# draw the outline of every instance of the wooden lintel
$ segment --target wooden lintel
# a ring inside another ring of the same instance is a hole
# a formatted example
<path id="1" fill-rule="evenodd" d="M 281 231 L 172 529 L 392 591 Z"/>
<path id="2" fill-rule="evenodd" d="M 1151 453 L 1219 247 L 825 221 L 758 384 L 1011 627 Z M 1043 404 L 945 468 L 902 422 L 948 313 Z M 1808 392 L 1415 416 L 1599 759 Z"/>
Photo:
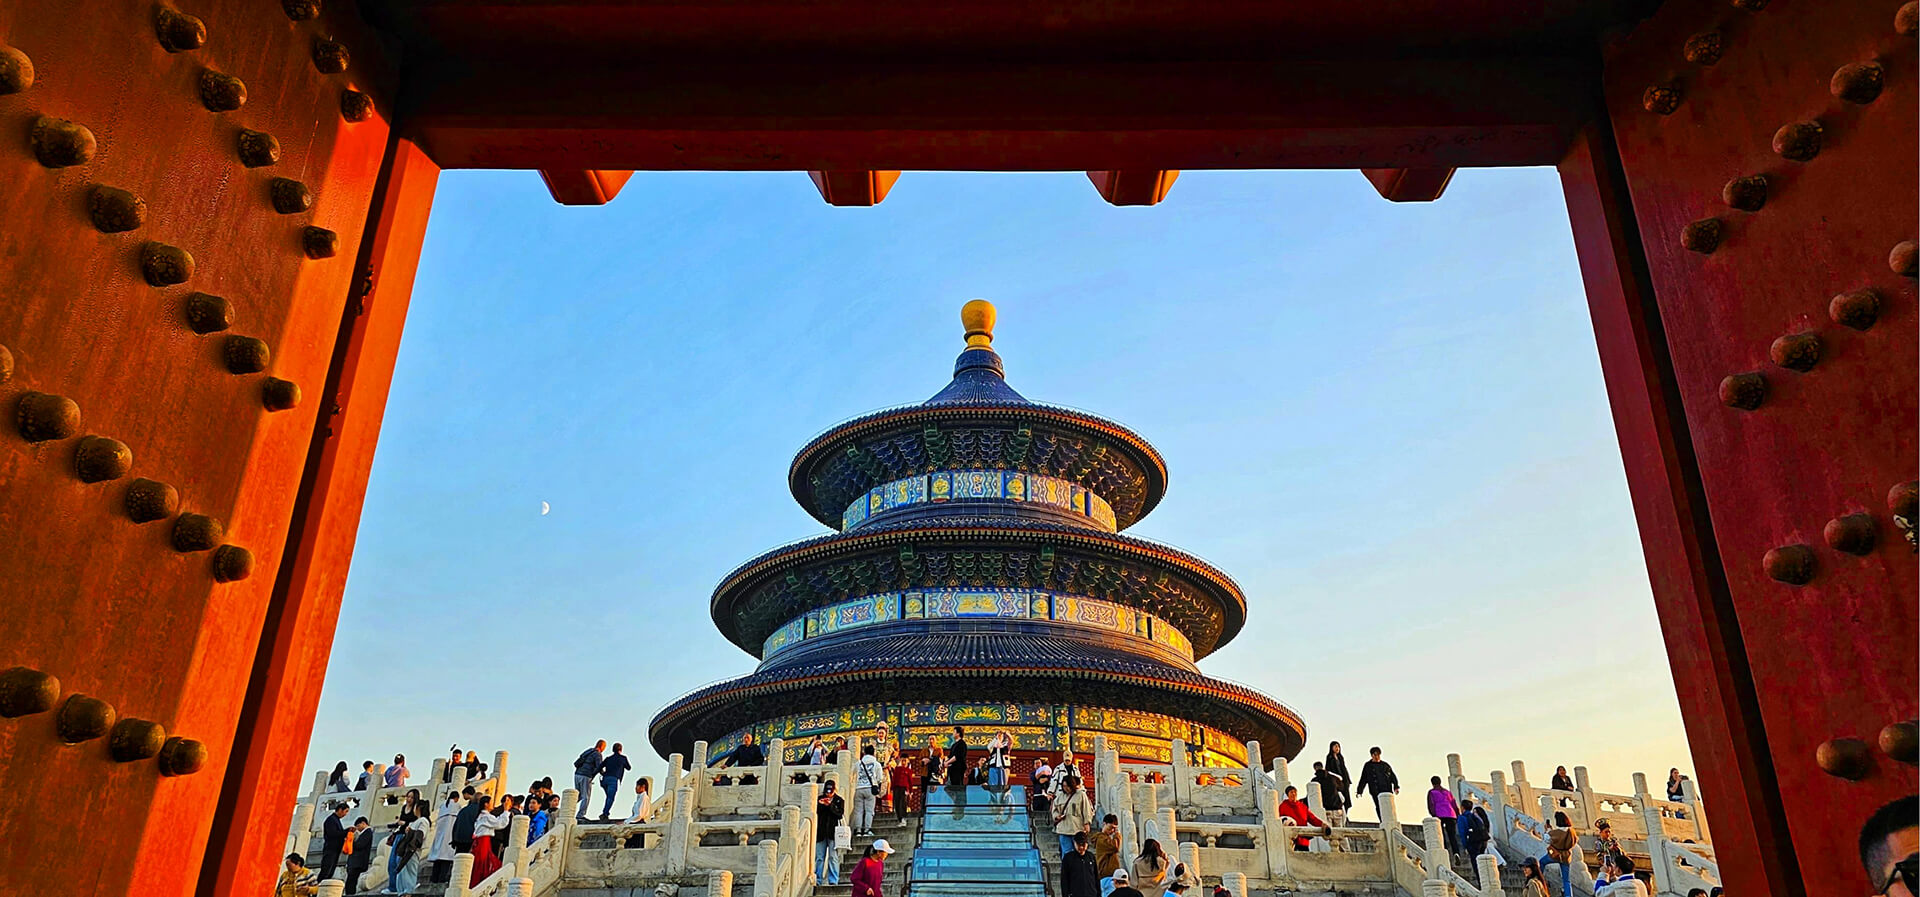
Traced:
<path id="1" fill-rule="evenodd" d="M 1104 199 L 1115 206 L 1148 206 L 1157 204 L 1164 199 L 1181 172 L 1177 170 L 1158 170 L 1131 169 L 1087 171 L 1087 175 Z"/>
<path id="2" fill-rule="evenodd" d="M 1371 182 L 1383 198 L 1393 202 L 1430 202 L 1436 200 L 1442 195 L 1455 171 L 1455 168 L 1374 168 L 1361 170 L 1363 175 Z"/>
<path id="3" fill-rule="evenodd" d="M 808 174 L 827 203 L 837 206 L 859 207 L 876 205 L 883 201 L 902 172 L 895 170 L 835 170 L 831 171 L 811 170 Z"/>
<path id="4" fill-rule="evenodd" d="M 554 199 L 560 204 L 577 206 L 606 204 L 614 198 L 635 172 L 628 170 L 552 170 L 542 169 L 540 173 Z"/>

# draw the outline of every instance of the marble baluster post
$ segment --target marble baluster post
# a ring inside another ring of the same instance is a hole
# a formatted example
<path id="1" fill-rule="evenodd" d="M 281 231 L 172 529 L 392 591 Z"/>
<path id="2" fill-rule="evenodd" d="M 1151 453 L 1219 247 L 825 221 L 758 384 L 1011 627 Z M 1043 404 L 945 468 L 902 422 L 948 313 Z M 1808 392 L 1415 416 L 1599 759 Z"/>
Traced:
<path id="1" fill-rule="evenodd" d="M 1524 761 L 1514 760 L 1511 764 L 1513 780 L 1513 786 L 1516 792 L 1514 806 L 1523 812 L 1537 803 L 1535 796 L 1536 792 L 1527 779 Z"/>
<path id="2" fill-rule="evenodd" d="M 567 788 L 562 791 L 562 800 L 559 820 L 554 820 L 551 824 L 574 824 L 580 811 L 579 804 L 579 793 L 577 789 Z"/>
<path id="3" fill-rule="evenodd" d="M 531 816 L 520 814 L 514 816 L 510 823 L 507 847 L 503 856 L 503 863 L 513 869 L 512 878 L 519 879 L 528 877 L 531 855 L 528 847 Z"/>
<path id="4" fill-rule="evenodd" d="M 1448 773 L 1446 780 L 1447 787 L 1457 801 L 1465 797 L 1461 783 L 1465 780 L 1461 755 L 1457 753 L 1448 753 L 1447 758 Z"/>
<path id="5" fill-rule="evenodd" d="M 731 897 L 732 893 L 734 875 L 732 871 L 723 869 L 717 869 L 708 871 L 707 882 L 707 897 Z"/>
<path id="6" fill-rule="evenodd" d="M 1648 787 L 1647 775 L 1637 772 L 1632 775 L 1636 808 L 1645 832 L 1644 836 L 1654 880 L 1654 893 L 1663 894 L 1673 891 L 1672 871 L 1663 820 L 1660 809 L 1654 802 Z"/>
<path id="7" fill-rule="evenodd" d="M 691 776 L 686 788 L 690 793 L 688 799 L 696 811 L 706 791 L 710 786 L 714 774 L 707 768 L 709 760 L 708 754 L 709 744 L 705 741 L 696 741 L 690 761 Z M 676 801 L 680 797 L 676 792 Z"/>
<path id="8" fill-rule="evenodd" d="M 470 897 L 474 859 L 471 853 L 460 853 L 454 858 L 450 880 L 445 891 L 446 897 Z"/>
<path id="9" fill-rule="evenodd" d="M 1248 891 L 1247 878 L 1244 873 L 1236 872 L 1229 872 L 1222 875 L 1222 886 L 1228 890 L 1232 897 L 1251 897 Z"/>
<path id="10" fill-rule="evenodd" d="M 1173 739 L 1171 746 L 1171 754 L 1173 774 L 1173 806 L 1183 809 L 1191 806 L 1192 773 L 1187 751 L 1187 743 L 1182 739 Z"/>
<path id="11" fill-rule="evenodd" d="M 1440 819 L 1429 816 L 1423 820 L 1423 844 L 1426 855 L 1426 882 L 1438 881 L 1445 882 L 1444 871 L 1451 869 L 1451 860 L 1441 828 L 1442 823 Z"/>
<path id="12" fill-rule="evenodd" d="M 308 853 L 313 832 L 313 823 L 316 813 L 316 804 L 309 802 L 300 804 L 296 810 L 295 823 L 290 835 L 288 851 L 304 858 Z"/>
<path id="13" fill-rule="evenodd" d="M 1475 858 L 1476 865 L 1482 897 L 1503 897 L 1503 891 L 1501 882 L 1498 862 L 1494 857 L 1483 854 Z"/>
<path id="14" fill-rule="evenodd" d="M 753 897 L 776 897 L 777 890 L 778 846 L 774 840 L 767 839 L 758 842 L 753 887 Z"/>
<path id="15" fill-rule="evenodd" d="M 785 743 L 783 738 L 772 738 L 766 746 L 766 770 L 763 780 L 763 797 L 761 801 L 763 806 L 772 807 L 782 806 L 781 791 L 786 776 L 784 770 Z"/>
<path id="16" fill-rule="evenodd" d="M 1245 745 L 1248 772 L 1246 778 L 1246 784 L 1249 802 L 1256 808 L 1260 805 L 1261 793 L 1264 789 L 1263 776 L 1263 760 L 1261 747 L 1258 741 L 1248 740 Z M 1249 897 L 1243 893 L 1236 893 L 1235 897 Z"/>
<path id="17" fill-rule="evenodd" d="M 666 868 L 668 875 L 677 875 L 684 871 L 692 840 L 691 827 L 695 818 L 695 793 L 693 788 L 684 788 L 677 792 L 666 840 L 667 849 Z"/>
<path id="18" fill-rule="evenodd" d="M 1489 833 L 1492 841 L 1502 845 L 1507 845 L 1511 838 L 1512 828 L 1506 824 L 1507 790 L 1506 774 L 1498 770 L 1490 771 L 1489 805 L 1486 809 L 1489 821 Z"/>
<path id="19" fill-rule="evenodd" d="M 1278 879 L 1290 875 L 1292 846 L 1278 809 L 1281 798 L 1280 792 L 1267 790 L 1260 808 L 1260 820 L 1263 827 L 1263 840 L 1269 863 L 1271 878 Z"/>
<path id="20" fill-rule="evenodd" d="M 1576 794 L 1575 802 L 1578 815 L 1574 820 L 1583 832 L 1592 829 L 1599 816 L 1599 808 L 1590 781 L 1588 769 L 1583 766 L 1577 766 L 1573 769 Z"/>
<path id="21" fill-rule="evenodd" d="M 1703 805 L 1694 782 L 1690 777 L 1682 781 L 1683 800 L 1687 804 L 1689 818 L 1693 822 L 1696 834 L 1695 841 L 1702 844 L 1711 844 L 1711 835 Z"/>
<path id="22" fill-rule="evenodd" d="M 1199 850 L 1201 845 L 1196 842 L 1183 842 L 1179 844 L 1178 857 L 1180 863 L 1186 866 L 1190 881 L 1194 883 L 1190 890 L 1197 894 L 1201 891 L 1197 884 L 1202 874 Z"/>

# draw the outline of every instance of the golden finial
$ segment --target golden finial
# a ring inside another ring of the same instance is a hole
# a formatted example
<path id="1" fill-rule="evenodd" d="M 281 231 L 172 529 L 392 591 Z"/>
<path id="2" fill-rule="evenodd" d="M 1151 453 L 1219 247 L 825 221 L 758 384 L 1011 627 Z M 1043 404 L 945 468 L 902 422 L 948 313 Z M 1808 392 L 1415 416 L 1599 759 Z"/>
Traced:
<path id="1" fill-rule="evenodd" d="M 994 327 L 996 322 L 997 311 L 993 304 L 983 299 L 974 299 L 964 304 L 961 310 L 961 316 L 968 348 L 991 348 Z"/>

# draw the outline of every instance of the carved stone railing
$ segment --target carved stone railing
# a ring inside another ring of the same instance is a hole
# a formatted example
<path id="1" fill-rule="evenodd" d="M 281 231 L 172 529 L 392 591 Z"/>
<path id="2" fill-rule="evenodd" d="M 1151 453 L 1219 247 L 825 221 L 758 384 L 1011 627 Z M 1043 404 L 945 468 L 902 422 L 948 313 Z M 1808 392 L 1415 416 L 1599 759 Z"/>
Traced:
<path id="1" fill-rule="evenodd" d="M 690 764 L 676 753 L 658 779 L 650 818 L 636 823 L 578 824 L 579 796 L 573 789 L 563 792 L 561 812 L 548 833 L 528 843 L 529 816 L 516 816 L 508 833 L 502 869 L 471 885 L 472 856 L 461 856 L 448 892 L 451 897 L 552 897 L 561 888 L 649 887 L 660 881 L 707 881 L 710 897 L 729 897 L 735 876 L 751 876 L 756 897 L 803 897 L 811 888 L 815 815 L 801 809 L 813 806 L 820 786 L 811 781 L 815 776 L 850 781 L 851 760 L 830 766 L 787 766 L 777 761 L 782 747 L 778 739 L 769 746 L 774 760 L 761 767 L 724 769 L 730 777 L 753 772 L 760 780 L 752 785 L 713 786 L 712 780 L 724 770 L 706 763 L 707 744 L 697 742 Z M 305 799 L 296 809 L 291 841 L 304 851 L 316 826 L 313 809 L 327 800 L 361 795 L 320 794 L 321 803 Z M 385 886 L 388 846 L 380 836 L 372 866 L 361 878 L 363 892 Z M 444 793 L 465 787 L 464 770 L 456 768 L 451 781 L 422 789 L 436 809 L 444 803 Z M 783 782 L 792 772 L 804 772 L 810 781 L 802 786 Z M 362 797 L 376 800 L 392 789 L 378 789 Z M 498 791 L 502 776 L 491 776 L 492 791 Z M 426 845 L 434 841 L 430 817 Z M 496 768 L 504 767 L 504 755 L 496 755 Z M 712 890 L 724 879 L 724 890 Z"/>

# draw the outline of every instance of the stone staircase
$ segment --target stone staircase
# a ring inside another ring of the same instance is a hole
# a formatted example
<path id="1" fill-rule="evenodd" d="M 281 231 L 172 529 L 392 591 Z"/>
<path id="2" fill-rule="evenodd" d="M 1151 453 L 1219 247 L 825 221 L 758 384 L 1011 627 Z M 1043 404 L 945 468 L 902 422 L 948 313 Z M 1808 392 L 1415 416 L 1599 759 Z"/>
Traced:
<path id="1" fill-rule="evenodd" d="M 900 895 L 904 893 L 909 869 L 921 824 L 917 815 L 899 821 L 889 814 L 876 817 L 873 837 L 856 837 L 842 859 L 839 885 L 816 883 L 814 890 L 815 897 L 851 897 L 850 877 L 869 844 L 877 838 L 886 840 L 896 851 L 886 860 L 882 891 L 886 895 Z"/>

